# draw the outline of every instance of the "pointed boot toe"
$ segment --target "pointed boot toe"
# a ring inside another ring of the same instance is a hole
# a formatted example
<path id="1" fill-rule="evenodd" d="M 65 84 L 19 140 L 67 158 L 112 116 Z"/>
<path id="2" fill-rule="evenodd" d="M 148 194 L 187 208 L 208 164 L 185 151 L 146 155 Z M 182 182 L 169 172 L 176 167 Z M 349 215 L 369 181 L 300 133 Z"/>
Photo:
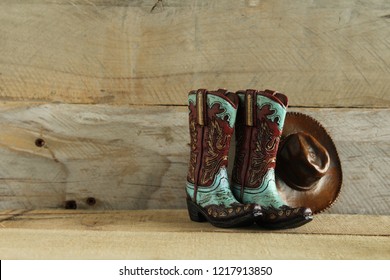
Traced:
<path id="1" fill-rule="evenodd" d="M 311 209 L 306 207 L 292 208 L 288 206 L 281 206 L 283 207 L 275 208 L 271 207 L 267 208 L 263 208 L 263 215 L 256 219 L 256 223 L 261 227 L 267 229 L 275 229 L 273 230 L 282 229 L 286 229 L 299 227 L 313 220 L 313 214 Z"/>

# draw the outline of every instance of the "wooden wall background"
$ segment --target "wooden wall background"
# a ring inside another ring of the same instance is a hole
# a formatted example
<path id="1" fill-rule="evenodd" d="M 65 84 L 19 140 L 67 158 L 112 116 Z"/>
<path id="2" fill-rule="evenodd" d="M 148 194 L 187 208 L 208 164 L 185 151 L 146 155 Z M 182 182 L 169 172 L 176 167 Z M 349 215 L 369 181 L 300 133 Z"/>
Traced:
<path id="1" fill-rule="evenodd" d="M 127 0 L 0 0 L 0 209 L 23 209 L 77 207 L 81 209 L 168 209 L 185 207 L 184 183 L 189 155 L 186 98 L 188 90 L 202 87 L 212 89 L 223 87 L 233 91 L 248 88 L 273 88 L 286 93 L 290 97 L 291 110 L 307 113 L 320 121 L 334 138 L 343 165 L 344 181 L 341 197 L 328 212 L 390 215 L 390 1 L 326 0 L 298 1 L 278 0 L 169 0 L 157 1 Z"/>

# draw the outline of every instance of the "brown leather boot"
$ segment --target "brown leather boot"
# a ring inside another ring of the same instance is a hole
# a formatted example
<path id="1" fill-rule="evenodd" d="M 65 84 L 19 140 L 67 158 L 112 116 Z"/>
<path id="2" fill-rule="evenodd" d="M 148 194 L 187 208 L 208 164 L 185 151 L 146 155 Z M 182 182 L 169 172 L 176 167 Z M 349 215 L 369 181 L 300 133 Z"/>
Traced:
<path id="1" fill-rule="evenodd" d="M 286 205 L 284 201 L 280 196 L 276 188 L 274 171 L 276 163 L 276 156 L 285 118 L 288 100 L 286 96 L 278 92 L 266 90 L 266 91 L 248 90 L 237 92 L 240 102 L 237 116 L 236 127 L 236 154 L 232 180 L 233 186 L 232 190 L 237 200 L 243 203 L 255 203 L 260 205 L 262 209 L 263 215 L 257 219 L 257 223 L 262 227 L 274 229 L 281 229 L 295 227 L 302 225 L 312 220 L 312 211 L 308 208 L 303 207 L 299 208 L 292 208 Z"/>
<path id="2" fill-rule="evenodd" d="M 189 123 L 191 143 L 190 144 L 191 150 L 189 167 L 186 188 L 188 209 L 191 220 L 198 222 L 207 221 L 213 225 L 219 227 L 233 227 L 251 225 L 254 221 L 254 217 L 261 215 L 261 209 L 258 205 L 252 204 L 243 204 L 238 202 L 233 195 L 231 191 L 227 175 L 228 155 L 231 139 L 234 130 L 238 101 L 238 97 L 233 93 L 228 93 L 224 90 L 212 91 L 201 90 L 190 92 L 188 96 L 189 104 Z"/>

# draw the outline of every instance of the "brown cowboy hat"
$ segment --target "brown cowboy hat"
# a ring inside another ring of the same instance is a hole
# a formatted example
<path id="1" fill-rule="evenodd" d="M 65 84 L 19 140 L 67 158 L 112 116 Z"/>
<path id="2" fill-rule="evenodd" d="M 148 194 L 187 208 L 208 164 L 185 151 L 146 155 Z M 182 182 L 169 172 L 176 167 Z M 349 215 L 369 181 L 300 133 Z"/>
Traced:
<path id="1" fill-rule="evenodd" d="M 276 165 L 276 184 L 279 192 L 287 204 L 292 207 L 309 207 L 314 213 L 318 213 L 328 208 L 334 203 L 340 192 L 342 181 L 342 169 L 336 148 L 330 136 L 324 128 L 319 122 L 308 115 L 296 112 L 288 112 L 286 117 L 277 156 Z"/>

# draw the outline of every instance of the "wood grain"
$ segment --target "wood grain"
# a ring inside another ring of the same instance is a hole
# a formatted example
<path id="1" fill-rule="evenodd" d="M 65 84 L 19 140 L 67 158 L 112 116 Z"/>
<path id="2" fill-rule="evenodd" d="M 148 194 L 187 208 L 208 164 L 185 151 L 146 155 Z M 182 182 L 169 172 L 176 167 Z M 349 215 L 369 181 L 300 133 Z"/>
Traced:
<path id="1" fill-rule="evenodd" d="M 314 220 L 302 227 L 280 231 L 264 230 L 255 225 L 249 227 L 237 229 L 231 229 L 217 228 L 212 226 L 208 223 L 202 223 L 190 222 L 187 210 L 168 209 L 150 210 L 130 210 L 90 211 L 82 210 L 40 209 L 38 210 L 4 210 L 0 212 L 0 228 L 7 229 L 11 228 L 18 229 L 51 229 L 53 224 L 55 224 L 55 229 L 62 230 L 77 230 L 81 231 L 88 230 L 108 231 L 157 232 L 209 232 L 232 233 L 272 233 L 338 235 L 381 236 L 390 236 L 390 215 L 354 215 L 332 214 L 320 214 L 316 215 Z"/>
<path id="2" fill-rule="evenodd" d="M 65 207 L 65 201 L 74 200 L 80 209 L 144 209 L 185 208 L 184 185 L 189 155 L 189 143 L 187 109 L 183 107 L 168 106 L 120 107 L 99 105 L 45 104 L 20 104 L 13 102 L 0 105 L 0 209 L 28 209 Z M 342 163 L 344 180 L 341 196 L 329 212 L 344 214 L 390 214 L 390 194 L 388 186 L 390 179 L 390 127 L 388 123 L 390 116 L 390 109 L 327 109 L 293 108 L 293 110 L 309 114 L 322 123 L 334 139 Z M 34 142 L 39 138 L 45 140 L 45 146 L 37 147 Z M 96 199 L 96 205 L 87 204 L 88 196 Z"/>
<path id="3" fill-rule="evenodd" d="M 77 103 L 92 104 L 154 104 L 165 105 L 186 103 L 186 94 L 190 89 L 223 87 L 233 90 L 249 88 L 273 88 L 287 93 L 291 98 L 292 105 L 322 107 L 390 107 L 390 27 L 390 2 L 381 0 L 365 2 L 354 0 L 329 1 L 247 0 L 228 0 L 224 1 L 208 0 L 177 0 L 163 1 L 163 5 L 150 12 L 156 0 L 140 1 L 102 0 L 97 1 L 77 0 L 51 0 L 18 1 L 0 0 L 0 100 L 13 101 Z"/>
<path id="4" fill-rule="evenodd" d="M 208 224 L 200 224 L 189 221 L 184 210 L 158 211 L 147 211 L 98 212 L 50 211 L 29 212 L 7 220 L 0 221 L 0 259 L 388 259 L 390 255 L 389 229 L 390 223 L 388 216 L 377 217 L 366 215 L 362 216 L 322 215 L 306 226 L 293 230 L 274 232 L 261 230 L 255 227 L 240 229 L 217 229 Z M 0 214 L 0 218 L 11 214 L 6 212 Z M 220 250 L 228 245 L 230 250 Z"/>

